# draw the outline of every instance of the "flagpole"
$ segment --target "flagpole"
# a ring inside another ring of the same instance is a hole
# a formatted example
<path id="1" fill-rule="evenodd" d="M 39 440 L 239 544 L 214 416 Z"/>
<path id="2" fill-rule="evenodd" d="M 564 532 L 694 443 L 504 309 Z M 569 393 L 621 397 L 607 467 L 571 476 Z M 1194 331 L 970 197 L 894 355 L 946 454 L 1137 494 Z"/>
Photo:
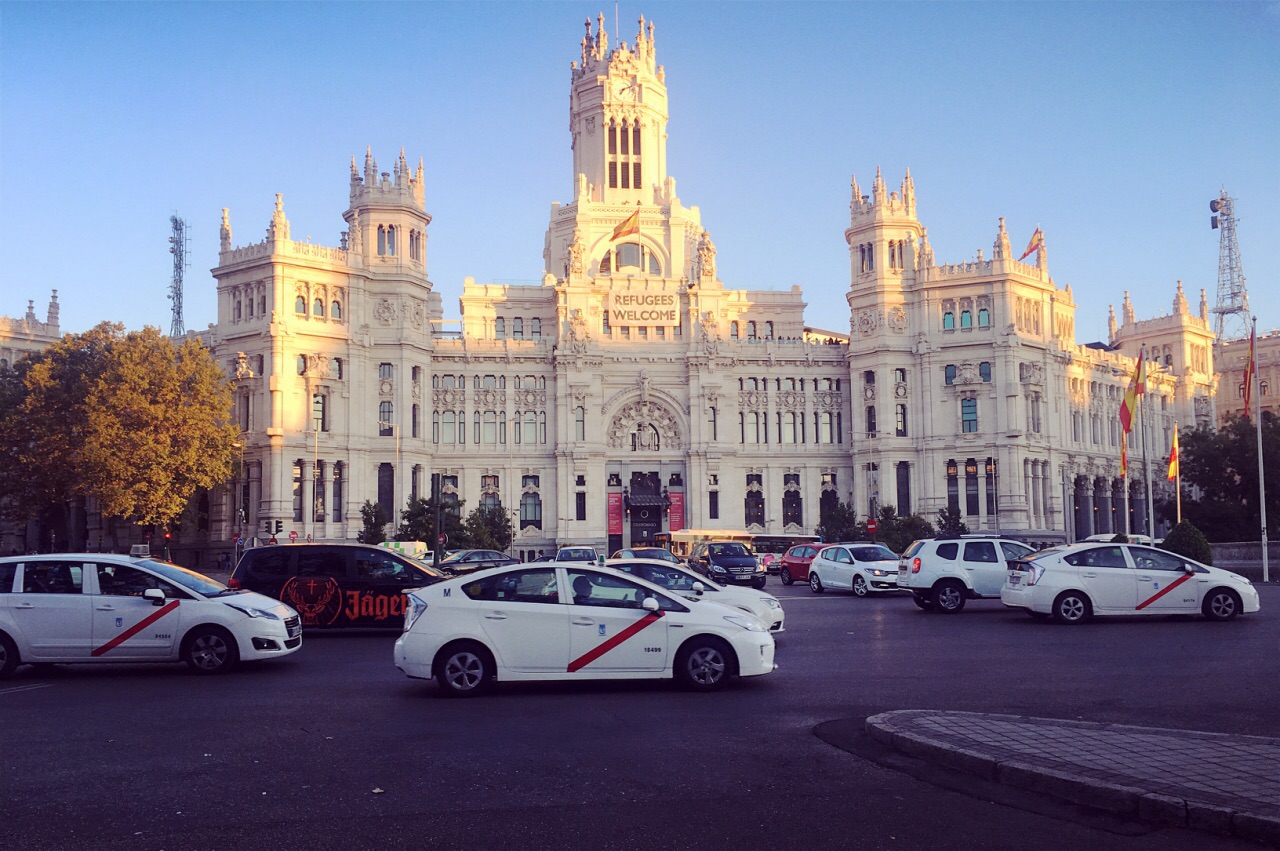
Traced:
<path id="1" fill-rule="evenodd" d="M 1147 382 L 1144 368 L 1143 375 L 1139 376 L 1142 385 L 1138 391 L 1143 398 L 1138 404 L 1139 409 L 1144 475 L 1144 481 L 1146 489 L 1147 515 L 1147 524 L 1148 536 L 1154 543 L 1154 511 L 1152 486 L 1151 466 L 1148 459 L 1147 444 L 1148 419 Z M 1145 364 L 1145 344 L 1142 351 L 1142 360 Z"/>
<path id="2" fill-rule="evenodd" d="M 1250 356 L 1255 359 L 1252 365 L 1250 383 L 1255 405 L 1255 422 L 1256 426 L 1259 487 L 1263 581 L 1269 582 L 1268 540 L 1265 495 L 1265 477 L 1263 459 L 1261 406 L 1256 363 L 1256 315 L 1252 320 L 1252 331 Z"/>
<path id="3" fill-rule="evenodd" d="M 1181 510 L 1180 471 L 1180 447 L 1178 444 L 1178 424 L 1175 419 L 1174 426 L 1174 439 L 1175 445 L 1178 449 L 1178 455 L 1175 460 L 1177 464 L 1175 471 L 1176 511 L 1177 523 L 1182 523 Z"/>

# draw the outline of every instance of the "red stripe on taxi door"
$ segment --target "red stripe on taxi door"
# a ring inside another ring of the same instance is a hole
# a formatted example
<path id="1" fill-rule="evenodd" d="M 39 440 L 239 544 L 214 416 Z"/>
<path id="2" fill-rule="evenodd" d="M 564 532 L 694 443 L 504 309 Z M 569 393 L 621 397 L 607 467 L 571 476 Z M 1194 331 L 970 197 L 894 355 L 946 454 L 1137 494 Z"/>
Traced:
<path id="1" fill-rule="evenodd" d="M 1136 606 L 1136 610 L 1141 610 L 1175 589 L 1179 586 L 1192 578 L 1192 574 L 1184 574 L 1183 576 L 1168 585 L 1146 600 Z"/>
<path id="2" fill-rule="evenodd" d="M 117 647 L 179 606 L 180 600 L 173 600 L 150 615 L 101 646 L 92 650 L 91 656 L 98 657 Z"/>
<path id="3" fill-rule="evenodd" d="M 620 644 L 662 618 L 662 612 L 650 613 L 607 640 L 570 663 L 567 669 L 568 672 L 575 672 L 589 664 Z"/>

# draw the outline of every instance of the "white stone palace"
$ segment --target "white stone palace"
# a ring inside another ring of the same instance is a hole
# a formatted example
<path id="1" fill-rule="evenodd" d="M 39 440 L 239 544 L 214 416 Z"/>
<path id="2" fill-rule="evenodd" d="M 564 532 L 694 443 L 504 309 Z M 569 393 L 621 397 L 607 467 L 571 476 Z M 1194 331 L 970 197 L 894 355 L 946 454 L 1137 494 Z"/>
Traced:
<path id="1" fill-rule="evenodd" d="M 587 30 L 571 72 L 569 116 L 573 198 L 552 205 L 544 241 L 542 285 L 464 284 L 459 320 L 449 320 L 427 274 L 428 227 L 423 164 L 411 167 L 402 151 L 389 172 L 381 172 L 371 153 L 351 165 L 347 230 L 336 248 L 294 241 L 280 195 L 263 240 L 236 246 L 225 209 L 216 277 L 218 318 L 205 337 L 235 381 L 236 416 L 244 433 L 240 479 L 211 500 L 209 548 L 225 548 L 236 533 L 251 537 L 277 521 L 304 540 L 353 539 L 365 500 L 381 503 L 396 522 L 409 497 L 429 495 L 431 473 L 441 474 L 445 493 L 474 506 L 499 503 L 513 513 L 522 556 L 573 541 L 612 551 L 683 527 L 813 533 L 824 501 L 850 501 L 865 515 L 886 504 L 931 518 L 950 504 L 970 526 L 1045 544 L 1124 527 L 1118 409 L 1141 345 L 1155 362 L 1148 391 L 1147 453 L 1161 489 L 1173 423 L 1209 425 L 1215 416 L 1212 335 L 1204 293 L 1193 313 L 1178 283 L 1170 315 L 1138 322 L 1127 296 L 1106 344 L 1077 344 L 1073 291 L 1053 282 L 1042 237 L 1029 264 L 1016 258 L 1002 220 L 994 223 L 990 258 L 936 263 L 909 172 L 892 193 L 878 170 L 867 195 L 854 179 L 846 237 L 850 259 L 848 332 L 806 328 L 802 290 L 730 290 L 717 274 L 716 249 L 697 208 L 683 204 L 667 166 L 667 73 L 657 62 L 653 25 L 642 20 L 633 42 L 610 47 L 602 18 Z M 1141 445 L 1130 446 L 1129 503 L 1135 529 L 1146 528 Z"/>

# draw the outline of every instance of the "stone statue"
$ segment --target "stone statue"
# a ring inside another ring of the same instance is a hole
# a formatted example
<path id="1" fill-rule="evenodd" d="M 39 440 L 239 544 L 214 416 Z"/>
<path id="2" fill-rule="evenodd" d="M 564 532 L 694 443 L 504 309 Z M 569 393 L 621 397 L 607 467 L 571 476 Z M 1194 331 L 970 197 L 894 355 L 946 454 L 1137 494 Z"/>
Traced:
<path id="1" fill-rule="evenodd" d="M 584 271 L 584 258 L 585 246 L 582 240 L 580 228 L 575 227 L 572 241 L 568 248 L 569 258 L 569 273 L 574 276 L 582 275 Z"/>
<path id="2" fill-rule="evenodd" d="M 220 230 L 220 251 L 227 251 L 231 249 L 232 243 L 232 232 L 229 217 L 229 208 L 222 208 L 222 218 Z"/>
<path id="3" fill-rule="evenodd" d="M 715 262 L 716 250 L 708 231 L 704 229 L 698 246 L 699 273 L 701 278 L 714 280 L 716 275 Z"/>

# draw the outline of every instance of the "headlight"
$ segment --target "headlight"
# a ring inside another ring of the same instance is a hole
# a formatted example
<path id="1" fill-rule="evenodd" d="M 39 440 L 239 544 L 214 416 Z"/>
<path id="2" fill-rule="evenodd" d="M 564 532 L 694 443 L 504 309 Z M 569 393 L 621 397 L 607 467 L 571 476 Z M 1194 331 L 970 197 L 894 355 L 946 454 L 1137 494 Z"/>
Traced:
<path id="1" fill-rule="evenodd" d="M 767 631 L 756 618 L 732 615 L 723 617 L 726 621 L 751 632 L 765 632 Z"/>
<path id="2" fill-rule="evenodd" d="M 726 569 L 723 567 L 715 564 L 711 564 L 710 569 L 715 573 L 725 573 Z"/>
<path id="3" fill-rule="evenodd" d="M 872 572 L 874 576 L 878 577 L 882 577 L 888 575 L 888 571 L 880 569 L 873 569 Z"/>
<path id="4" fill-rule="evenodd" d="M 767 570 L 766 569 L 765 565 L 757 563 L 756 572 L 764 572 Z"/>
<path id="5" fill-rule="evenodd" d="M 280 619 L 275 613 L 260 609 L 228 603 L 226 603 L 229 607 L 241 612 L 251 618 L 261 618 L 271 620 L 278 620 Z"/>
<path id="6" fill-rule="evenodd" d="M 761 599 L 769 608 L 776 609 L 780 609 L 781 607 L 780 603 L 775 597 L 762 597 Z"/>
<path id="7" fill-rule="evenodd" d="M 428 604 L 413 594 L 405 594 L 407 605 L 405 609 L 403 631 L 406 632 L 410 630 L 418 618 L 428 609 Z"/>

